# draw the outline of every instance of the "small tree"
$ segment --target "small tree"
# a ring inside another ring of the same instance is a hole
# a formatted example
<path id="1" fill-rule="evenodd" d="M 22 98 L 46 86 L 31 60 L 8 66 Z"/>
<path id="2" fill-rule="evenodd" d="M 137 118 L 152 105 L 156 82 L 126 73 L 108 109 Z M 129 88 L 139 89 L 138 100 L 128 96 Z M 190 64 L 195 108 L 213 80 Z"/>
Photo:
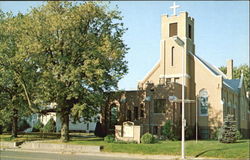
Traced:
<path id="1" fill-rule="evenodd" d="M 50 132 L 55 132 L 56 130 L 56 123 L 54 119 L 52 118 L 50 118 L 50 119 L 45 126 L 44 125 L 43 131 L 47 133 Z"/>
<path id="2" fill-rule="evenodd" d="M 33 127 L 32 132 L 41 132 L 43 128 L 44 125 L 43 124 L 39 119 Z"/>
<path id="3" fill-rule="evenodd" d="M 163 127 L 162 133 L 166 138 L 170 140 L 174 140 L 175 136 L 174 135 L 173 128 L 173 124 L 171 120 L 167 120 Z"/>
<path id="4" fill-rule="evenodd" d="M 234 116 L 229 114 L 229 115 L 226 116 L 221 130 L 221 134 L 218 138 L 220 142 L 225 143 L 232 143 L 236 142 L 237 138 L 237 133 L 236 135 L 237 131 L 236 122 L 234 119 Z"/>

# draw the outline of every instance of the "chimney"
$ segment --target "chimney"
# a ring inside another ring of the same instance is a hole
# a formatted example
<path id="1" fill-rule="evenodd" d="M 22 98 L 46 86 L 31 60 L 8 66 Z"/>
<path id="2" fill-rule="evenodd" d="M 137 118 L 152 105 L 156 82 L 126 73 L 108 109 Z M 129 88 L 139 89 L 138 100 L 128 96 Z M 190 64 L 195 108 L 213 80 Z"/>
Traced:
<path id="1" fill-rule="evenodd" d="M 231 59 L 227 61 L 227 78 L 229 79 L 233 79 L 233 60 Z"/>

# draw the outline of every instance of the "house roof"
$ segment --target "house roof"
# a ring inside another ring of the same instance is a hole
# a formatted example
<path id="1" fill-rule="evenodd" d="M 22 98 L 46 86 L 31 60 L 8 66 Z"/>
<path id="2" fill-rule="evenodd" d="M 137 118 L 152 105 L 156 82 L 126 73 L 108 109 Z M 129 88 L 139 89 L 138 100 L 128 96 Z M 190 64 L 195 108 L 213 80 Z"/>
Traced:
<path id="1" fill-rule="evenodd" d="M 241 88 L 241 85 L 243 77 L 240 78 L 242 79 L 227 79 L 227 76 L 219 69 L 215 66 L 210 64 L 198 56 L 193 54 L 194 53 L 188 52 L 196 58 L 209 70 L 214 74 L 217 76 L 219 76 L 219 75 L 223 77 L 223 84 L 225 85 L 234 91 L 237 92 L 239 91 L 239 88 Z"/>

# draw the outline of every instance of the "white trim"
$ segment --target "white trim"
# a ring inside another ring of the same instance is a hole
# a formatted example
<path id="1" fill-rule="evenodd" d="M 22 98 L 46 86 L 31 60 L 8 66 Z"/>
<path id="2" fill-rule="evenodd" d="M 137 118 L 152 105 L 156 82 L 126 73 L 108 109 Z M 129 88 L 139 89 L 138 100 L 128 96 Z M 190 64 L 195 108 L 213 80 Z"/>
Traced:
<path id="1" fill-rule="evenodd" d="M 182 74 L 172 74 L 170 75 L 160 75 L 159 78 L 182 78 Z M 184 75 L 185 77 L 190 79 L 191 78 L 189 74 L 186 74 Z"/>
<path id="2" fill-rule="evenodd" d="M 188 51 L 188 53 L 195 57 L 198 61 L 198 62 L 204 66 L 210 73 L 216 77 L 220 76 L 222 75 L 217 75 L 210 70 L 206 65 L 202 63 L 200 59 L 195 56 L 191 51 Z"/>
<path id="3" fill-rule="evenodd" d="M 229 88 L 233 91 L 235 91 L 235 89 L 233 88 L 224 81 L 223 80 L 223 84 Z"/>

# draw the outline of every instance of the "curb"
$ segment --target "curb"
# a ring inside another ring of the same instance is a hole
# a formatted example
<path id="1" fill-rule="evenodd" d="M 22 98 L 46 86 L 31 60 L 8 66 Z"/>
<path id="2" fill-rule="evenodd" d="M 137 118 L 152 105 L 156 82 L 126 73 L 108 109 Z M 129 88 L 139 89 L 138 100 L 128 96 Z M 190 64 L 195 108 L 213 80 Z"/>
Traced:
<path id="1" fill-rule="evenodd" d="M 159 155 L 144 155 L 136 154 L 122 153 L 104 152 L 95 153 L 79 152 L 61 151 L 43 150 L 26 149 L 16 148 L 8 148 L 2 149 L 1 147 L 0 151 L 7 151 L 24 152 L 29 152 L 46 153 L 50 153 L 72 155 L 86 155 L 90 156 L 107 157 L 114 157 L 119 158 L 117 157 L 128 158 L 146 159 L 150 159 L 161 160 L 161 159 L 168 160 L 177 160 L 181 159 L 177 156 Z"/>

